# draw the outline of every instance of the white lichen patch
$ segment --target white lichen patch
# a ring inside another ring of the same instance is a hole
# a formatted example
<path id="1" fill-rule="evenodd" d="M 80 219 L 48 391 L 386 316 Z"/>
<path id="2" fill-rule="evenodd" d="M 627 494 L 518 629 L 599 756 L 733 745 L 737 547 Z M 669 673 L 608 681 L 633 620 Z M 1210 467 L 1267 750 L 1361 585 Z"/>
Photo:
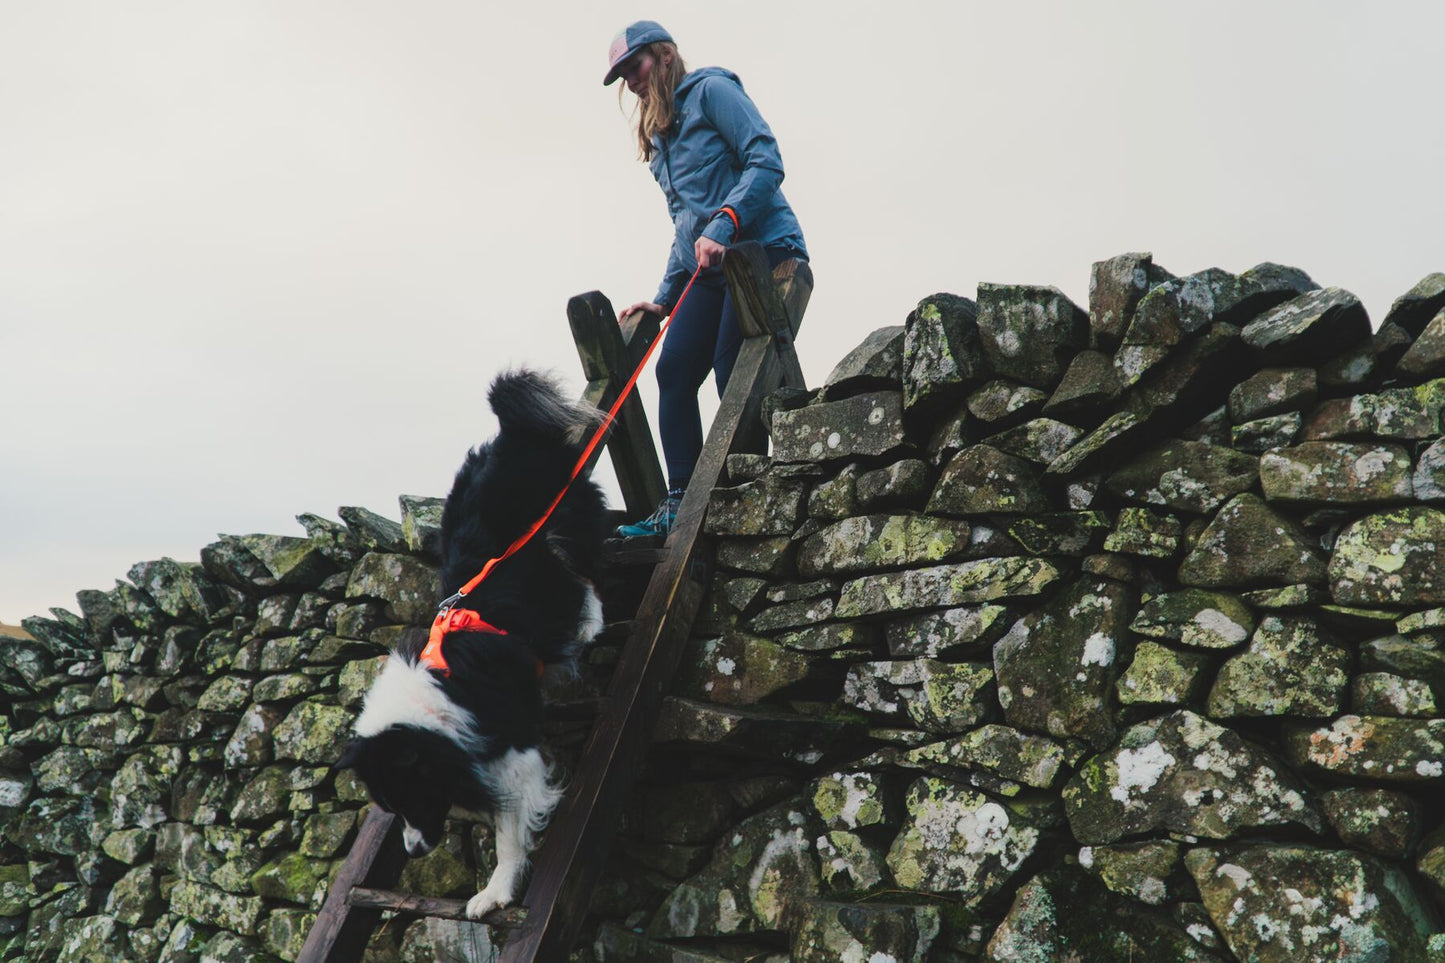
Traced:
<path id="1" fill-rule="evenodd" d="M 1324 900 L 1316 896 L 1307 897 L 1298 890 L 1292 887 L 1287 887 L 1282 892 L 1289 904 L 1288 911 L 1291 915 L 1310 916 L 1318 912 L 1323 905 Z"/>
<path id="2" fill-rule="evenodd" d="M 1415 772 L 1422 777 L 1431 778 L 1440 777 L 1445 770 L 1445 768 L 1440 761 L 1434 760 L 1425 760 L 1421 759 L 1415 766 Z"/>
<path id="3" fill-rule="evenodd" d="M 1264 807 L 1261 811 L 1262 821 L 1271 822 L 1285 817 L 1278 810 L 1282 808 L 1287 814 L 1296 814 L 1306 812 L 1307 804 L 1303 795 L 1296 790 L 1286 788 L 1279 783 L 1277 775 L 1265 767 L 1259 767 L 1253 772 L 1251 784 L 1259 803 Z"/>
<path id="4" fill-rule="evenodd" d="M 1017 332 L 1011 329 L 1006 329 L 1000 332 L 996 340 L 996 344 L 1001 353 L 1007 357 L 1013 357 L 1018 355 L 1022 347 L 1022 342 Z"/>
<path id="5" fill-rule="evenodd" d="M 753 869 L 748 882 L 748 891 L 753 914 L 768 928 L 776 926 L 785 910 L 781 896 L 786 878 L 813 871 L 805 854 L 810 850 L 811 844 L 800 827 L 794 826 L 788 830 L 777 829 L 766 844 Z"/>
<path id="6" fill-rule="evenodd" d="M 1217 939 L 1217 935 L 1212 928 L 1206 925 L 1198 923 L 1191 923 L 1186 928 L 1187 934 L 1198 943 L 1202 945 L 1213 945 Z"/>
<path id="7" fill-rule="evenodd" d="M 1114 662 L 1116 646 L 1115 640 L 1110 636 L 1101 632 L 1095 632 L 1085 641 L 1081 660 L 1081 664 L 1086 666 L 1090 665 L 1109 666 Z"/>
<path id="8" fill-rule="evenodd" d="M 1189 643 L 1195 636 L 1191 636 L 1191 630 L 1234 644 L 1244 641 L 1248 635 L 1247 629 L 1224 613 L 1214 608 L 1206 608 L 1197 613 L 1194 617 L 1191 625 L 1186 625 L 1183 634 L 1183 641 Z"/>
<path id="9" fill-rule="evenodd" d="M 1145 877 L 1137 887 L 1136 895 L 1139 900 L 1150 905 L 1161 905 L 1167 899 L 1168 893 L 1164 882 L 1156 877 Z"/>
<path id="10" fill-rule="evenodd" d="M 14 808 L 19 806 L 24 801 L 29 789 L 28 781 L 16 778 L 0 777 L 0 807 Z"/>
<path id="11" fill-rule="evenodd" d="M 860 813 L 866 805 L 872 804 L 873 809 L 878 806 L 874 797 L 877 790 L 877 784 L 870 779 L 860 780 L 858 774 L 840 774 L 837 780 L 843 791 L 843 800 L 834 819 L 850 829 L 857 828 L 860 824 Z"/>
<path id="12" fill-rule="evenodd" d="M 729 889 L 723 889 L 718 892 L 717 901 L 718 930 L 725 933 L 737 931 L 746 920 L 745 914 L 739 907 L 734 893 Z"/>
<path id="13" fill-rule="evenodd" d="M 1395 459 L 1395 455 L 1387 449 L 1376 449 L 1368 452 L 1356 459 L 1353 465 L 1353 471 L 1356 477 L 1363 483 L 1389 470 Z"/>
<path id="14" fill-rule="evenodd" d="M 1111 798 L 1127 805 L 1131 802 L 1131 796 L 1136 791 L 1141 795 L 1153 787 L 1159 779 L 1176 761 L 1157 740 L 1137 750 L 1122 749 L 1114 760 L 1119 776 L 1110 790 Z"/>
<path id="15" fill-rule="evenodd" d="M 1126 344 L 1121 346 L 1115 356 L 1115 364 L 1123 375 L 1126 383 L 1131 383 L 1138 380 L 1142 375 L 1145 369 L 1145 360 L 1141 347 Z"/>
<path id="16" fill-rule="evenodd" d="M 1087 593 L 1082 596 L 1078 601 L 1069 608 L 1069 618 L 1077 618 L 1082 615 L 1110 611 L 1113 607 L 1113 600 L 1109 596 Z"/>
<path id="17" fill-rule="evenodd" d="M 964 841 L 964 852 L 974 854 L 995 851 L 1006 835 L 1009 825 L 1008 813 L 1000 804 L 990 801 L 979 807 L 970 814 L 966 814 L 957 821 L 956 828 L 960 836 Z"/>
<path id="18" fill-rule="evenodd" d="M 698 891 L 691 887 L 680 887 L 669 902 L 667 908 L 670 932 L 680 937 L 690 937 L 696 933 L 700 917 L 700 907 L 698 901 Z"/>
<path id="19" fill-rule="evenodd" d="M 1215 746 L 1206 749 L 1195 756 L 1193 762 L 1194 769 L 1211 772 L 1233 781 L 1238 775 L 1237 766 L 1245 764 L 1245 760 L 1230 754 L 1219 747 Z"/>
<path id="20" fill-rule="evenodd" d="M 1160 475 L 1156 488 L 1145 493 L 1145 500 L 1152 504 L 1163 505 L 1174 504 L 1198 505 L 1208 508 L 1216 507 L 1220 499 L 1207 483 L 1193 478 L 1181 469 L 1172 469 Z"/>
<path id="21" fill-rule="evenodd" d="M 1252 882 L 1252 875 L 1246 868 L 1230 863 L 1221 863 L 1214 872 L 1217 877 L 1221 876 L 1229 879 L 1237 891 L 1243 891 Z"/>
<path id="22" fill-rule="evenodd" d="M 1269 943 L 1285 932 L 1285 928 L 1264 913 L 1258 913 L 1251 917 L 1250 921 L 1260 942 Z"/>

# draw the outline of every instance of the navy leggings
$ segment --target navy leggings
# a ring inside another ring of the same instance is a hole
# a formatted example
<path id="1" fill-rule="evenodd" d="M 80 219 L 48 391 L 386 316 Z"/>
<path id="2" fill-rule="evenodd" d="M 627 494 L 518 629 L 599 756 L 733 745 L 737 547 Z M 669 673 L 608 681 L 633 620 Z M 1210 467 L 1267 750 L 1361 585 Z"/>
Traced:
<path id="1" fill-rule="evenodd" d="M 731 295 L 720 266 L 702 271 L 676 311 L 664 339 L 656 369 L 659 392 L 659 428 L 670 491 L 686 487 L 704 443 L 698 399 L 699 389 L 711 369 L 719 396 L 723 394 L 738 355 L 742 339 Z M 770 267 L 800 255 L 790 249 L 766 248 Z"/>

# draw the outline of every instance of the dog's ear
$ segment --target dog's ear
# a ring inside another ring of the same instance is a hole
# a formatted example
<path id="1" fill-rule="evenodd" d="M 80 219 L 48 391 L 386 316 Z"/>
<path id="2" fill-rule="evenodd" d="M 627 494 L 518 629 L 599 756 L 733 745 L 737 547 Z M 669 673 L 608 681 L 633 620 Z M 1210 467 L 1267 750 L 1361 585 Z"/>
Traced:
<path id="1" fill-rule="evenodd" d="M 350 768 L 355 768 L 365 752 L 365 740 L 359 739 L 353 739 L 337 762 L 333 764 L 332 769 L 338 771 Z"/>

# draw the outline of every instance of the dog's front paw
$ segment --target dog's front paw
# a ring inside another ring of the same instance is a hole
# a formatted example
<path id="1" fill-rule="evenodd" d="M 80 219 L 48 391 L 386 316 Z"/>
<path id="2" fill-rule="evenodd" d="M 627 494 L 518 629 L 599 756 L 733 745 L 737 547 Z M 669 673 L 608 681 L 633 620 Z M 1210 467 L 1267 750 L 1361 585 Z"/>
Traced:
<path id="1" fill-rule="evenodd" d="M 466 915 L 472 919 L 479 919 L 492 910 L 499 909 L 508 905 L 512 902 L 512 893 L 501 888 L 490 885 L 469 899 L 466 908 Z"/>

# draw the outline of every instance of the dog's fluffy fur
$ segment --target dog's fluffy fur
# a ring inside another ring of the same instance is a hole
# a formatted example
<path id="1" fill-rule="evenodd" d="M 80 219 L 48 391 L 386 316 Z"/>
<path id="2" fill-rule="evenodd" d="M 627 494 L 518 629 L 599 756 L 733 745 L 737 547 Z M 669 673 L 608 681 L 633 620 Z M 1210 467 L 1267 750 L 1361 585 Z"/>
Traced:
<path id="1" fill-rule="evenodd" d="M 446 636 L 442 650 L 452 673 L 448 677 L 417 662 L 427 639 L 420 632 L 398 645 L 367 694 L 353 740 L 338 766 L 354 768 L 378 805 L 402 818 L 404 846 L 411 857 L 427 854 L 438 844 L 450 809 L 493 813 L 498 863 L 486 887 L 467 903 L 473 918 L 513 901 L 535 834 L 542 829 L 561 795 L 539 750 L 542 705 L 538 665 L 566 667 L 602 627 L 601 603 L 595 589 L 605 528 L 605 503 L 597 485 L 579 478 L 542 530 L 459 603 L 506 633 L 459 632 Z M 547 378 L 522 370 L 497 377 L 488 397 L 501 425 L 497 436 L 468 453 L 443 510 L 441 526 L 442 581 L 446 596 L 455 592 L 535 522 L 567 481 L 597 411 L 568 401 Z"/>

